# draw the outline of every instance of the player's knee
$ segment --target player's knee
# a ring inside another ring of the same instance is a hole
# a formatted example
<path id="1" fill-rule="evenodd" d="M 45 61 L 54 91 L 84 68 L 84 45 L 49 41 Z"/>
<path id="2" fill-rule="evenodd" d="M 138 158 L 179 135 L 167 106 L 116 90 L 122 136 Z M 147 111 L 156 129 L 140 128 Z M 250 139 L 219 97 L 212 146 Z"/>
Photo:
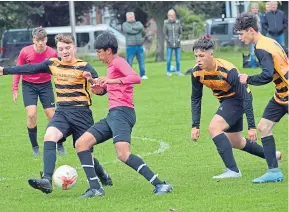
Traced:
<path id="1" fill-rule="evenodd" d="M 131 153 L 127 151 L 117 151 L 117 156 L 120 161 L 125 162 L 126 162 L 128 158 Z"/>
<path id="2" fill-rule="evenodd" d="M 29 122 L 34 121 L 36 120 L 37 114 L 35 113 L 27 113 L 27 117 L 28 121 L 31 121 Z"/>
<path id="3" fill-rule="evenodd" d="M 84 140 L 80 138 L 80 139 L 77 140 L 75 144 L 75 148 L 77 152 L 86 151 L 84 150 L 89 150 L 90 148 L 89 144 L 87 144 L 89 143 L 84 141 L 86 140 Z"/>
<path id="4" fill-rule="evenodd" d="M 213 137 L 214 137 L 219 134 L 222 133 L 222 129 L 216 124 L 214 123 L 210 123 L 208 127 L 208 130 L 212 138 Z"/>
<path id="5" fill-rule="evenodd" d="M 259 123 L 258 126 L 258 131 L 263 135 L 261 136 L 268 135 L 271 133 L 271 127 L 268 125 L 264 123 Z"/>

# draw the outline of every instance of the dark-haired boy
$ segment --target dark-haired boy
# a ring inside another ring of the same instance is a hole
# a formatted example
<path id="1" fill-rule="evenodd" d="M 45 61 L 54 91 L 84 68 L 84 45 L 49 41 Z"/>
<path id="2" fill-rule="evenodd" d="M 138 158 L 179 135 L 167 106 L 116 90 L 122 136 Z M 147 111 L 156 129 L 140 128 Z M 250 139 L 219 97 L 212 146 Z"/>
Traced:
<path id="1" fill-rule="evenodd" d="M 275 125 L 284 115 L 288 113 L 288 58 L 284 50 L 277 41 L 262 35 L 258 30 L 256 17 L 250 13 L 244 13 L 236 18 L 235 29 L 239 35 L 239 39 L 246 44 L 253 43 L 255 44 L 255 53 L 259 61 L 262 71 L 259 75 L 248 76 L 247 74 L 240 74 L 240 82 L 243 84 L 247 84 L 259 86 L 267 84 L 273 81 L 275 85 L 276 91 L 273 98 L 269 102 L 258 125 L 258 129 L 260 132 L 262 137 L 261 139 L 268 168 L 267 172 L 260 177 L 253 180 L 252 183 L 279 182 L 283 180 L 283 175 L 281 171 L 278 167 L 278 163 L 276 159 L 276 148 L 272 130 Z"/>
<path id="2" fill-rule="evenodd" d="M 157 174 L 152 171 L 142 159 L 130 152 L 131 133 L 136 121 L 136 118 L 133 101 L 133 86 L 140 83 L 141 79 L 137 74 L 125 60 L 117 55 L 118 45 L 117 41 L 114 35 L 108 32 L 104 32 L 97 37 L 96 42 L 97 55 L 101 61 L 107 65 L 107 76 L 98 78 L 94 82 L 93 92 L 99 93 L 99 89 L 101 88 L 103 93 L 107 93 L 109 101 L 109 111 L 107 117 L 94 124 L 91 128 L 78 139 L 76 143 L 76 148 L 80 161 L 85 172 L 90 185 L 90 188 L 81 196 L 84 198 L 89 198 L 104 195 L 104 190 L 95 179 L 96 174 L 92 166 L 93 163 L 90 156 L 89 149 L 95 145 L 106 141 L 112 138 L 115 146 L 118 158 L 121 161 L 132 168 L 147 179 L 152 184 L 155 186 L 154 193 L 157 195 L 168 193 L 172 190 L 172 186 L 166 182 L 160 181 Z M 87 78 L 92 81 L 90 74 L 87 72 Z"/>
<path id="3" fill-rule="evenodd" d="M 228 178 L 234 178 L 241 177 L 241 173 L 236 164 L 233 154 L 232 147 L 238 149 L 242 150 L 259 157 L 265 158 L 263 148 L 255 142 L 257 136 L 256 133 L 254 117 L 251 94 L 250 90 L 239 82 L 238 71 L 236 67 L 228 61 L 214 57 L 214 42 L 208 38 L 201 38 L 194 43 L 193 49 L 197 63 L 195 67 L 191 71 L 192 75 L 192 95 L 191 99 L 192 109 L 192 128 L 191 137 L 195 142 L 199 138 L 200 132 L 201 102 L 203 86 L 204 85 L 212 89 L 214 95 L 220 101 L 220 105 L 209 125 L 209 132 L 226 167 L 225 172 L 219 175 L 213 177 L 213 179 Z M 246 139 L 242 137 L 243 125 L 243 115 L 246 110 L 246 112 L 249 128 L 248 134 L 250 139 Z M 279 158 L 282 155 L 278 152 Z"/>

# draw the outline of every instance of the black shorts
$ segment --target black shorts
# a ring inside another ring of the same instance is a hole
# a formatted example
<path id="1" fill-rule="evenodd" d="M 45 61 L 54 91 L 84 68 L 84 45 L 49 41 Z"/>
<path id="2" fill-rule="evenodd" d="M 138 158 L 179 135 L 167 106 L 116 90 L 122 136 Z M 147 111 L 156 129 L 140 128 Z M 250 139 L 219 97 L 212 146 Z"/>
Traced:
<path id="1" fill-rule="evenodd" d="M 229 127 L 225 132 L 230 133 L 237 132 L 241 132 L 243 129 L 243 116 L 244 112 L 243 101 L 239 99 L 231 98 L 229 98 L 222 101 L 216 113 L 217 114 L 219 115 L 228 123 Z"/>
<path id="2" fill-rule="evenodd" d="M 94 122 L 91 110 L 87 107 L 67 106 L 66 107 L 62 106 L 57 106 L 55 113 L 52 119 L 49 123 L 47 127 L 54 127 L 61 131 L 63 135 L 64 138 L 66 138 L 71 135 L 72 135 L 73 139 L 73 145 L 75 148 L 75 143 L 77 139 L 85 133 L 94 123 Z"/>
<path id="3" fill-rule="evenodd" d="M 288 105 L 282 105 L 276 102 L 276 101 L 273 97 L 269 102 L 266 107 L 263 114 L 262 118 L 275 122 L 279 122 L 282 117 L 287 113 L 288 115 Z"/>
<path id="4" fill-rule="evenodd" d="M 113 138 L 113 142 L 115 143 L 121 141 L 129 142 L 130 144 L 131 138 L 132 129 L 136 122 L 136 118 L 135 111 L 133 108 L 125 107 L 117 107 L 110 110 L 106 118 L 101 120 L 93 125 L 88 131 L 90 133 L 96 138 L 97 144 L 101 143 L 111 138 Z"/>
<path id="5" fill-rule="evenodd" d="M 23 99 L 24 105 L 25 107 L 33 105 L 37 105 L 38 98 L 38 96 L 40 100 L 44 109 L 48 108 L 52 108 L 55 107 L 55 100 L 52 86 L 51 81 L 43 83 L 33 83 L 22 80 L 22 89 Z"/>

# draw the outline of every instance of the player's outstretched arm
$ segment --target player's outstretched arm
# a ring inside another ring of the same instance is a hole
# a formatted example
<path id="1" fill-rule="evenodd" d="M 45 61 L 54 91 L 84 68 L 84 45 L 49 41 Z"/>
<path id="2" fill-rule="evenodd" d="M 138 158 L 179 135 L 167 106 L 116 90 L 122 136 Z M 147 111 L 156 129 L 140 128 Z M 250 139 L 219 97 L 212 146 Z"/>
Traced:
<path id="1" fill-rule="evenodd" d="M 49 60 L 45 60 L 44 62 L 35 64 L 29 64 L 18 66 L 5 67 L 0 67 L 0 75 L 8 75 L 23 74 L 21 75 L 30 74 L 45 73 L 49 73 L 51 74 L 50 70 L 49 65 L 51 65 L 53 62 Z"/>

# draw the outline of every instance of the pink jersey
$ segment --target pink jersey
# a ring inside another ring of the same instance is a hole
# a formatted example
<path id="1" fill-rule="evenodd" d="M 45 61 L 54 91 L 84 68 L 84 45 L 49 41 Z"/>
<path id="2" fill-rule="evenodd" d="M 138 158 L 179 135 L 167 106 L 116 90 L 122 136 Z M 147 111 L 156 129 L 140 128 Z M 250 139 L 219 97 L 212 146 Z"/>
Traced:
<path id="1" fill-rule="evenodd" d="M 139 76 L 123 58 L 118 56 L 115 56 L 112 61 L 108 65 L 107 74 L 107 78 L 112 79 L 120 79 L 122 83 L 123 84 L 108 84 L 104 87 L 106 88 L 109 102 L 109 109 L 121 106 L 125 106 L 127 107 L 134 108 L 133 99 L 133 94 L 134 84 L 138 84 L 141 82 L 141 78 Z"/>
<path id="2" fill-rule="evenodd" d="M 46 59 L 52 58 L 53 57 L 57 57 L 57 52 L 52 48 L 48 46 L 47 46 L 45 51 L 44 52 L 39 54 L 40 53 L 35 52 L 33 45 L 32 45 L 25 47 L 21 50 L 17 60 L 17 64 L 15 65 L 33 64 L 42 62 Z M 38 73 L 40 74 L 22 75 L 22 80 L 33 83 L 43 83 L 47 82 L 51 80 L 51 75 L 47 73 Z M 18 86 L 21 76 L 21 75 L 14 75 L 13 78 L 13 83 L 12 88 L 13 92 L 18 90 Z"/>

